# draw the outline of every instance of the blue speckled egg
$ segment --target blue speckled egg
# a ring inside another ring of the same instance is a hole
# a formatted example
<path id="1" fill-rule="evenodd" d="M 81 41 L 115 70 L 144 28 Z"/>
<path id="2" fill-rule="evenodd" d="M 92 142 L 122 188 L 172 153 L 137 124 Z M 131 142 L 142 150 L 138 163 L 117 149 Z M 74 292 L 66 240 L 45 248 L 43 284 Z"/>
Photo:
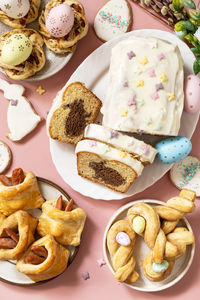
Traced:
<path id="1" fill-rule="evenodd" d="M 162 163 L 169 164 L 177 162 L 181 160 L 187 156 L 190 152 L 192 148 L 192 145 L 189 139 L 185 137 L 178 136 L 176 137 L 171 137 L 164 139 L 156 144 L 155 148 L 157 149 L 158 153 L 157 152 L 157 157 Z"/>

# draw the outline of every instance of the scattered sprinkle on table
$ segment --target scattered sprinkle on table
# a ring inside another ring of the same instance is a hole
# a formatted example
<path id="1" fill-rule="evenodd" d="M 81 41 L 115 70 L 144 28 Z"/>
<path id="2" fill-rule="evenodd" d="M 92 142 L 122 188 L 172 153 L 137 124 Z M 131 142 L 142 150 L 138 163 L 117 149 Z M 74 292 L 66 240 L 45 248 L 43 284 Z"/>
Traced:
<path id="1" fill-rule="evenodd" d="M 85 273 L 82 273 L 81 277 L 85 280 L 91 279 L 90 278 L 90 276 L 88 272 L 83 272 Z"/>
<path id="2" fill-rule="evenodd" d="M 43 95 L 46 91 L 46 89 L 45 91 L 41 85 L 39 86 L 38 87 L 36 91 L 41 95 Z"/>
<path id="3" fill-rule="evenodd" d="M 105 260 L 101 258 L 102 259 L 98 259 L 97 262 L 99 266 L 100 267 L 101 267 L 106 264 Z"/>

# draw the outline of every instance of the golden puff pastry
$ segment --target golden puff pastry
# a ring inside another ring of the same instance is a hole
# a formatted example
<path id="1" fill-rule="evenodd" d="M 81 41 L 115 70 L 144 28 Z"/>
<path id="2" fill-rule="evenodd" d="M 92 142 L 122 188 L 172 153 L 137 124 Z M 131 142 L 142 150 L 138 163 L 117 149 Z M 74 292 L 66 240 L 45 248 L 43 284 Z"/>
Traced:
<path id="1" fill-rule="evenodd" d="M 3 221 L 0 227 L 0 259 L 3 260 L 13 259 L 13 260 L 17 259 L 26 251 L 29 246 L 34 240 L 34 234 L 37 224 L 37 219 L 35 218 L 25 211 L 19 210 L 8 217 Z"/>
<path id="2" fill-rule="evenodd" d="M 86 218 L 85 212 L 81 208 L 74 206 L 72 198 L 69 203 L 63 200 L 62 201 L 62 196 L 57 199 L 49 200 L 45 202 L 42 206 L 42 213 L 39 219 L 38 229 L 37 227 L 38 232 L 42 237 L 49 233 L 54 236 L 56 240 L 60 243 L 64 245 L 69 245 L 76 246 L 80 244 L 81 235 L 83 230 Z"/>
<path id="3" fill-rule="evenodd" d="M 43 47 L 44 42 L 42 38 L 39 33 L 35 30 L 33 29 L 25 28 L 23 29 L 16 29 L 2 34 L 0 40 L 0 65 L 3 69 L 9 78 L 13 79 L 14 80 L 22 80 L 28 78 L 32 76 L 37 72 L 41 70 L 44 67 L 46 59 L 44 54 Z M 16 34 L 23 34 L 28 38 L 29 38 L 32 44 L 32 50 L 31 54 L 28 58 L 28 59 L 21 63 L 21 64 L 14 66 L 9 65 L 2 62 L 1 58 L 3 46 L 6 44 L 8 39 L 14 35 L 18 35 Z"/>
<path id="4" fill-rule="evenodd" d="M 31 23 L 38 18 L 38 11 L 40 6 L 41 0 L 30 0 L 30 7 L 29 11 L 27 15 L 21 18 L 16 19 L 10 18 L 10 17 L 6 15 L 6 13 L 1 10 L 0 11 L 0 21 L 1 21 L 7 25 L 14 28 L 21 29 L 25 28 L 27 24 Z"/>
<path id="5" fill-rule="evenodd" d="M 138 280 L 139 276 L 135 269 L 136 262 L 133 254 L 133 250 L 135 245 L 136 239 L 136 234 L 131 228 L 127 220 L 119 220 L 112 225 L 108 232 L 107 237 L 107 246 L 109 251 L 112 258 L 112 262 L 115 273 L 114 278 L 119 281 L 122 282 L 132 283 Z M 125 243 L 122 241 L 125 240 Z"/>
<path id="6" fill-rule="evenodd" d="M 36 177 L 33 173 L 29 171 L 24 173 L 20 167 L 12 172 L 12 176 L 8 176 L 0 175 L 0 211 L 3 215 L 7 216 L 18 210 L 25 210 L 37 208 L 41 207 L 44 201 L 39 189 Z"/>
<path id="7" fill-rule="evenodd" d="M 84 9 L 81 3 L 77 1 L 71 0 L 51 0 L 46 5 L 44 11 L 43 9 L 41 15 L 39 18 L 40 32 L 48 49 L 56 53 L 63 54 L 69 52 L 73 52 L 75 44 L 87 34 L 88 30 L 88 23 L 85 17 L 85 14 Z M 45 25 L 46 21 L 46 19 L 51 9 L 58 5 L 62 4 L 64 3 L 68 5 L 72 8 L 72 9 L 74 13 L 74 23 L 73 27 L 69 33 L 65 37 L 61 38 L 56 38 L 51 35 L 47 30 Z"/>
<path id="8" fill-rule="evenodd" d="M 54 277 L 62 273 L 67 267 L 70 252 L 65 248 L 61 245 L 56 242 L 52 235 L 47 235 L 33 243 L 31 246 L 18 261 L 16 265 L 18 270 L 22 273 L 26 274 L 31 280 L 37 282 L 49 279 Z"/>

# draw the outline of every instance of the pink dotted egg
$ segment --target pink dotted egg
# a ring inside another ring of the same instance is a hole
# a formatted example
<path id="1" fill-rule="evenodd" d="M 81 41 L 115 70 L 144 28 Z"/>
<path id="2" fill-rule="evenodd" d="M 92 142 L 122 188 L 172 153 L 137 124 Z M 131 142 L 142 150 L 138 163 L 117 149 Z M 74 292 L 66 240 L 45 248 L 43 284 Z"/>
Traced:
<path id="1" fill-rule="evenodd" d="M 185 80 L 185 108 L 184 106 L 185 111 L 186 111 L 190 113 L 195 113 L 200 110 L 200 78 L 197 76 L 193 75 L 189 75 Z"/>
<path id="2" fill-rule="evenodd" d="M 49 33 L 54 37 L 59 38 L 66 36 L 71 30 L 73 26 L 74 22 L 74 13 L 71 7 L 68 5 L 64 3 L 57 6 L 51 9 L 46 19 L 46 28 Z"/>

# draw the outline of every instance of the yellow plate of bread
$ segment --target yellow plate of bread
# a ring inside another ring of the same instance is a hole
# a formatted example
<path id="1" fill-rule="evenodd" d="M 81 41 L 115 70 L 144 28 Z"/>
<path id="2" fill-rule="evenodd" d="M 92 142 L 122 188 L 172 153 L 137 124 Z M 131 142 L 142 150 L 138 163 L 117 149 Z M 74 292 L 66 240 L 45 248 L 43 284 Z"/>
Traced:
<path id="1" fill-rule="evenodd" d="M 86 217 L 85 212 L 79 207 L 75 206 L 74 202 L 64 190 L 49 180 L 35 176 L 32 172 L 25 172 L 19 168 L 14 170 L 10 176 L 0 175 L 0 280 L 17 285 L 32 285 L 44 282 L 53 278 L 61 274 L 72 262 L 77 254 Z"/>
<path id="2" fill-rule="evenodd" d="M 185 216 L 187 213 L 191 213 L 195 208 L 194 200 L 196 196 L 195 193 L 189 190 L 182 190 L 179 195 L 168 200 L 166 204 L 157 200 L 147 199 L 131 202 L 123 206 L 113 215 L 108 223 L 104 234 L 103 245 L 104 256 L 107 264 L 113 275 L 113 279 L 123 283 L 133 289 L 145 292 L 152 292 L 164 290 L 176 284 L 186 273 L 189 269 L 193 260 L 195 249 L 195 238 L 191 226 Z"/>

